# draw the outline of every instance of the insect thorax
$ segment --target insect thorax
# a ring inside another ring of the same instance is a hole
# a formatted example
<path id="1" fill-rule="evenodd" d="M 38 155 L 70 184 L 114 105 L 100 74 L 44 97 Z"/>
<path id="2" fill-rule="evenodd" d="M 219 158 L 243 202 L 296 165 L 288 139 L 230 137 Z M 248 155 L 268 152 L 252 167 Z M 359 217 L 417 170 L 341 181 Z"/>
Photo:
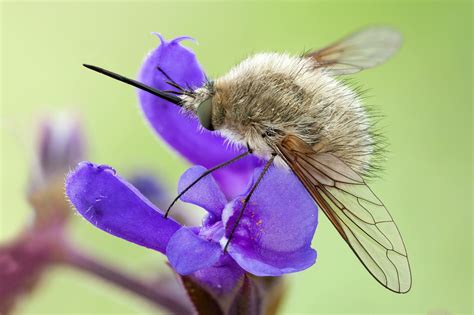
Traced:
<path id="1" fill-rule="evenodd" d="M 269 144 L 281 140 L 286 134 L 293 134 L 319 150 L 333 153 L 358 171 L 364 171 L 368 169 L 374 141 L 370 135 L 368 119 L 357 94 L 344 84 L 325 74 L 308 58 L 294 57 L 286 54 L 264 53 L 247 58 L 222 77 L 217 79 L 213 85 L 213 124 L 229 141 L 245 145 L 249 144 L 259 156 L 267 157 L 273 151 Z"/>

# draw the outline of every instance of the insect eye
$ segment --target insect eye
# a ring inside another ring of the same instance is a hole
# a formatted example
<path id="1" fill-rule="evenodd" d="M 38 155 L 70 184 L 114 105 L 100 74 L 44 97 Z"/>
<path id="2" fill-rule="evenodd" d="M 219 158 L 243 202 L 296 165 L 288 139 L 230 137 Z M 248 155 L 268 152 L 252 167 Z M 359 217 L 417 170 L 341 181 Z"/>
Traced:
<path id="1" fill-rule="evenodd" d="M 198 105 L 197 110 L 197 115 L 202 126 L 204 128 L 213 132 L 214 128 L 212 124 L 212 97 L 210 97 Z"/>
<path id="2" fill-rule="evenodd" d="M 274 136 L 278 134 L 278 131 L 276 129 L 269 127 L 264 131 L 264 132 L 262 136 L 265 137 L 270 137 Z"/>

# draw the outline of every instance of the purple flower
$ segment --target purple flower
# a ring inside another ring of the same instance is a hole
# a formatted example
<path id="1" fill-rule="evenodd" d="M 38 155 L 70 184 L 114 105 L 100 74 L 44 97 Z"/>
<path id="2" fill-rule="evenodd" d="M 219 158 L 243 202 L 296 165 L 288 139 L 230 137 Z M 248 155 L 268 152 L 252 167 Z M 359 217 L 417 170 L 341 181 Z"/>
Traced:
<path id="1" fill-rule="evenodd" d="M 75 116 L 67 115 L 45 117 L 37 130 L 36 153 L 33 157 L 34 165 L 30 170 L 30 177 L 27 192 L 28 201 L 34 214 L 18 235 L 10 241 L 0 244 L 0 314 L 5 314 L 11 311 L 21 297 L 32 292 L 45 273 L 57 260 L 64 242 L 66 225 L 70 214 L 70 206 L 65 197 L 63 184 L 65 172 L 84 158 L 85 145 L 80 122 Z"/>
<path id="2" fill-rule="evenodd" d="M 18 301 L 26 295 L 31 294 L 47 276 L 48 271 L 58 265 L 67 266 L 94 276 L 135 294 L 173 314 L 187 314 L 191 312 L 192 306 L 186 298 L 185 292 L 168 281 L 154 279 L 155 273 L 148 275 L 151 281 L 145 281 L 91 255 L 75 244 L 69 237 L 68 223 L 71 218 L 71 206 L 64 194 L 64 177 L 68 170 L 84 158 L 85 142 L 80 123 L 76 116 L 64 115 L 56 117 L 49 117 L 41 122 L 40 128 L 35 132 L 38 136 L 36 153 L 33 157 L 34 162 L 30 174 L 27 196 L 33 213 L 32 217 L 14 239 L 0 243 L 0 314 L 8 314 L 13 311 Z M 134 176 L 134 178 L 141 188 L 155 200 L 163 199 L 164 192 L 159 190 L 159 184 L 150 176 Z"/>
<path id="3" fill-rule="evenodd" d="M 62 177 L 66 171 L 73 165 L 76 165 L 85 156 L 86 148 L 85 138 L 83 134 L 82 125 L 79 117 L 67 113 L 63 113 L 52 117 L 45 118 L 41 123 L 38 132 L 38 144 L 37 151 L 38 167 L 33 170 L 37 172 L 36 177 L 41 176 L 43 179 L 33 178 L 36 176 L 31 175 L 33 181 L 40 181 L 44 182 L 56 176 Z"/>
<path id="4" fill-rule="evenodd" d="M 143 113 L 156 133 L 182 155 L 192 163 L 205 166 L 209 168 L 235 157 L 245 149 L 236 150 L 225 143 L 225 139 L 213 132 L 200 128 L 197 119 L 183 115 L 178 107 L 171 103 L 139 89 L 138 94 Z M 202 86 L 206 81 L 206 77 L 193 52 L 179 44 L 190 37 L 179 37 L 168 42 L 164 40 L 162 36 L 158 34 L 161 44 L 148 55 L 140 70 L 139 81 L 158 89 L 169 90 L 177 90 L 167 83 L 168 79 L 157 68 L 162 69 L 170 78 L 181 86 L 195 88 Z M 234 196 L 242 192 L 245 188 L 254 169 L 262 163 L 257 158 L 249 156 L 223 169 L 217 171 L 213 174 L 227 196 Z"/>
<path id="5" fill-rule="evenodd" d="M 241 219 L 226 253 L 223 249 L 241 208 L 246 191 L 229 201 L 211 176 L 207 176 L 182 196 L 182 201 L 192 203 L 205 209 L 207 214 L 201 227 L 185 227 L 173 220 L 164 218 L 161 211 L 150 202 L 136 189 L 117 175 L 114 170 L 107 166 L 98 166 L 84 161 L 67 177 L 66 192 L 73 204 L 81 215 L 97 227 L 113 235 L 166 254 L 174 270 L 182 275 L 191 275 L 218 295 L 230 291 L 245 272 L 260 276 L 276 276 L 305 269 L 315 263 L 316 253 L 311 247 L 311 240 L 317 225 L 317 212 L 314 204 L 293 174 L 285 170 L 273 167 L 268 172 L 256 190 Z M 179 183 L 179 192 L 207 169 L 197 166 L 189 169 L 181 176 Z M 253 181 L 261 171 L 261 167 L 254 171 Z"/>
<path id="6" fill-rule="evenodd" d="M 248 156 L 207 176 L 182 196 L 181 200 L 203 207 L 207 212 L 201 226 L 193 227 L 184 226 L 173 219 L 165 219 L 161 210 L 144 197 L 140 191 L 118 176 L 111 167 L 83 162 L 68 177 L 66 183 L 66 193 L 79 213 L 98 228 L 116 236 L 165 254 L 176 272 L 187 277 L 219 296 L 237 289 L 243 275 L 247 273 L 259 276 L 276 276 L 305 269 L 315 263 L 316 253 L 310 246 L 317 224 L 317 208 L 302 185 L 291 172 L 275 167 L 271 167 L 252 196 L 233 235 L 227 253 L 223 250 L 235 225 L 245 197 L 262 170 L 262 161 L 252 156 Z M 208 168 L 229 160 L 246 150 L 230 148 L 223 138 L 216 133 L 202 129 L 196 119 L 182 114 L 178 107 L 146 92 L 138 91 L 139 98 L 143 112 L 155 132 L 189 161 L 200 166 L 190 168 L 181 177 L 178 190 L 181 191 Z M 181 37 L 168 42 L 158 35 L 161 43 L 146 59 L 140 71 L 139 80 L 152 87 L 164 90 L 177 90 L 168 81 L 175 82 L 179 85 L 188 88 L 199 88 L 207 79 L 192 52 L 179 44 L 188 37 Z"/>

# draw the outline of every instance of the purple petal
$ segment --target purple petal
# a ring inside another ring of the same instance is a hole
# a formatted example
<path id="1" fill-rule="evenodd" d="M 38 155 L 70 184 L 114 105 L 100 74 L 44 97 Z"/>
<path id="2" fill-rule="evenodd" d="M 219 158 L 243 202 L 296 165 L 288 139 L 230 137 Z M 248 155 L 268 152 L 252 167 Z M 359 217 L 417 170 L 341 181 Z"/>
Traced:
<path id="1" fill-rule="evenodd" d="M 243 269 L 255 275 L 262 276 L 276 276 L 305 269 L 314 264 L 316 257 L 316 251 L 311 248 L 311 243 L 317 224 L 317 208 L 314 202 L 298 179 L 289 171 L 272 166 L 254 193 L 234 234 L 229 247 L 229 253 Z M 243 197 L 235 199 L 232 204 L 227 206 L 223 214 L 227 238 L 242 206 Z M 261 170 L 255 170 L 254 180 L 259 174 Z"/>
<path id="2" fill-rule="evenodd" d="M 226 198 L 215 181 L 212 175 L 208 175 L 201 179 L 181 197 L 182 201 L 198 205 L 217 217 L 220 217 L 223 209 L 227 202 Z M 188 169 L 186 172 L 181 175 L 178 185 L 178 193 L 180 193 L 202 174 L 208 170 L 201 166 L 195 166 Z"/>
<path id="3" fill-rule="evenodd" d="M 198 128 L 199 124 L 196 119 L 182 114 L 177 106 L 148 93 L 140 90 L 138 94 L 142 109 L 152 128 L 169 144 L 193 164 L 198 164 L 209 168 L 228 160 L 234 157 L 245 150 L 235 151 L 224 143 L 224 138 L 212 132 Z M 179 42 L 186 38 L 181 37 L 167 42 L 160 36 L 161 44 L 149 54 L 141 68 L 139 76 L 140 81 L 155 88 L 166 90 L 175 89 L 165 82 L 168 81 L 163 74 L 157 70 L 158 66 L 166 72 L 168 76 L 183 87 L 197 88 L 204 84 L 206 77 L 193 52 L 185 47 L 181 46 Z M 251 157 L 247 157 L 221 170 L 216 171 L 214 175 L 224 191 L 229 196 L 234 196 L 242 192 L 248 181 L 254 168 L 258 163 L 258 159 Z"/>
<path id="4" fill-rule="evenodd" d="M 182 275 L 187 275 L 201 269 L 210 267 L 217 262 L 222 254 L 222 250 L 219 244 L 215 242 L 204 240 L 188 228 L 183 227 L 174 234 L 170 240 L 166 249 L 166 253 L 171 265 L 175 271 Z"/>
<path id="5" fill-rule="evenodd" d="M 95 226 L 113 235 L 143 246 L 157 250 L 164 253 L 169 240 L 174 233 L 179 229 L 180 225 L 171 219 L 164 219 L 159 210 L 132 186 L 118 176 L 112 168 L 103 165 L 99 166 L 86 162 L 81 162 L 75 170 L 69 174 L 66 180 L 66 193 L 72 203 L 80 214 Z"/>
<path id="6" fill-rule="evenodd" d="M 217 263 L 216 263 L 211 267 L 199 270 L 192 274 L 193 278 L 197 279 L 199 282 L 217 296 L 221 296 L 230 293 L 237 285 L 237 284 L 242 278 L 244 274 L 244 270 L 228 255 L 222 255 Z"/>

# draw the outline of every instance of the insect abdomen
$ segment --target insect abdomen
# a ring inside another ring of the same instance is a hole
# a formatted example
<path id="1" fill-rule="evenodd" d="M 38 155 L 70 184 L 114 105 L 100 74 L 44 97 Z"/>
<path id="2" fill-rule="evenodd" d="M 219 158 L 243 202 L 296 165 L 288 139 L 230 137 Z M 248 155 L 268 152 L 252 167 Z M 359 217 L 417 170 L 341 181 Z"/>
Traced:
<path id="1" fill-rule="evenodd" d="M 370 124 L 358 94 L 345 85 L 321 71 L 313 61 L 306 58 L 290 56 L 285 54 L 264 53 L 258 54 L 243 61 L 224 76 L 215 81 L 217 105 L 215 112 L 223 133 L 233 141 L 252 144 L 256 147 L 256 153 L 264 156 L 268 155 L 271 148 L 267 145 L 268 141 L 278 141 L 288 134 L 296 135 L 318 150 L 332 153 L 350 165 L 354 170 L 364 173 L 369 170 L 374 143 L 370 133 Z M 261 140 L 263 133 L 269 136 L 265 141 Z"/>

